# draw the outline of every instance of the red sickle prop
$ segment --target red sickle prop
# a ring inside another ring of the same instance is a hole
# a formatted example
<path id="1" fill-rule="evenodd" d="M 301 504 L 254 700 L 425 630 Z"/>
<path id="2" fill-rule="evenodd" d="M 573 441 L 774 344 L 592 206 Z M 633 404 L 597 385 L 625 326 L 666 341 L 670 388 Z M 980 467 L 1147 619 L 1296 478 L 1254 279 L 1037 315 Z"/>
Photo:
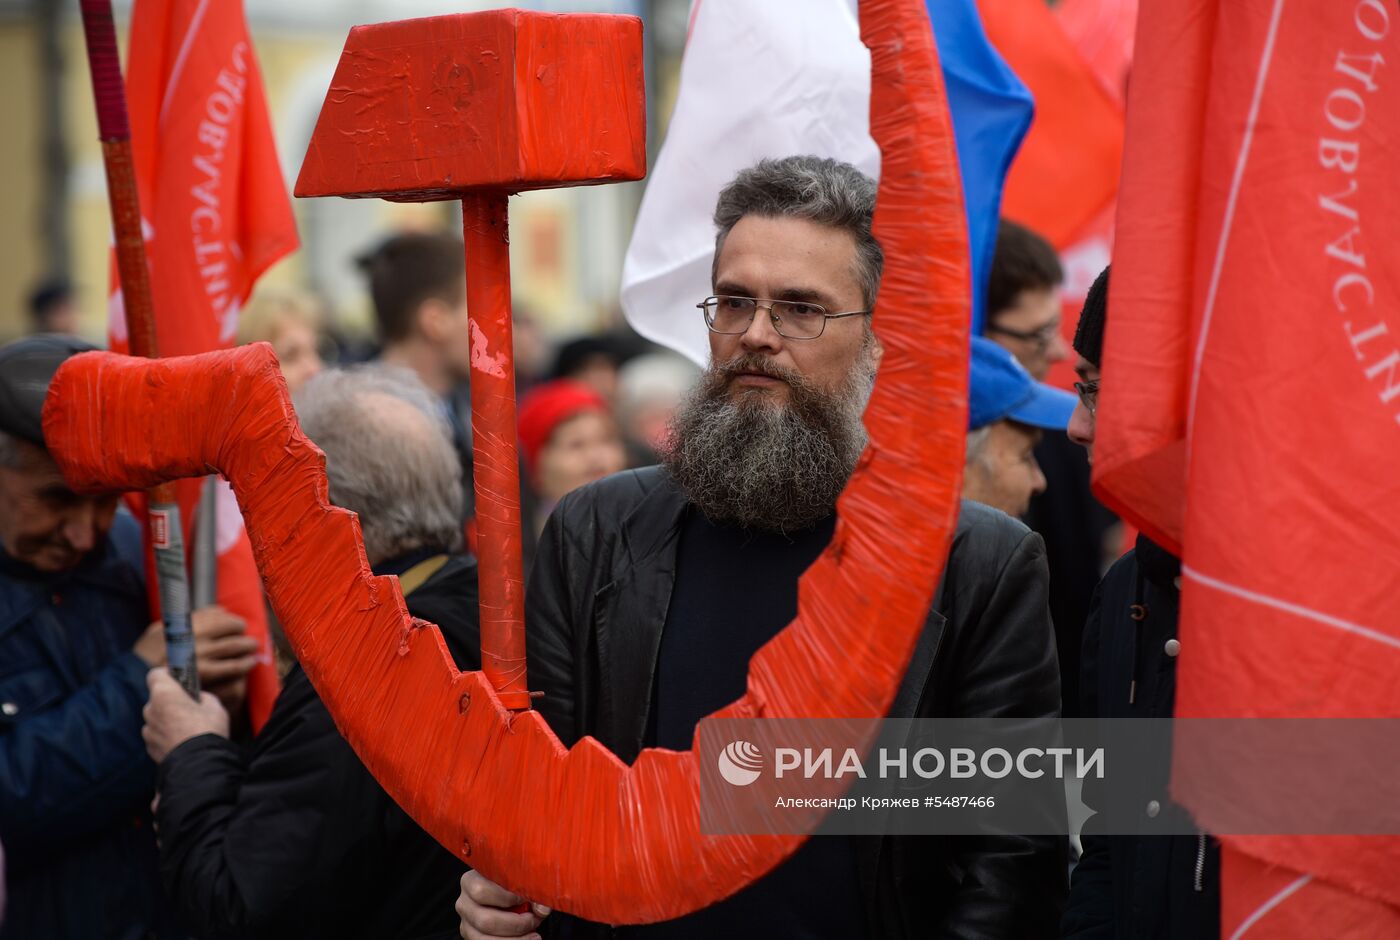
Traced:
<path id="1" fill-rule="evenodd" d="M 605 923 L 641 923 L 675 918 L 729 896 L 780 864 L 803 841 L 797 836 L 708 836 L 700 833 L 696 752 L 645 750 L 629 768 L 591 738 L 566 751 L 536 712 L 508 710 L 483 672 L 458 674 L 436 629 L 408 617 L 396 579 L 370 575 L 354 515 L 327 504 L 323 456 L 300 434 L 272 354 L 265 345 L 175 360 L 145 361 L 96 352 L 73 358 L 56 375 L 45 411 L 45 435 L 72 485 L 142 487 L 164 480 L 221 470 L 238 496 L 266 587 L 301 661 L 351 744 L 382 784 L 427 830 L 489 877 L 538 902 Z M 875 228 L 890 257 L 875 320 L 886 353 L 866 418 L 872 442 L 839 503 L 840 521 L 830 546 L 800 582 L 798 618 L 752 659 L 747 693 L 718 716 L 813 717 L 879 715 L 889 707 L 925 618 L 956 518 L 965 426 L 968 265 L 957 167 L 926 13 L 920 0 L 865 0 L 861 6 L 863 38 L 873 51 L 872 133 L 886 155 Z M 890 552 L 886 535 L 898 525 L 900 551 Z"/>

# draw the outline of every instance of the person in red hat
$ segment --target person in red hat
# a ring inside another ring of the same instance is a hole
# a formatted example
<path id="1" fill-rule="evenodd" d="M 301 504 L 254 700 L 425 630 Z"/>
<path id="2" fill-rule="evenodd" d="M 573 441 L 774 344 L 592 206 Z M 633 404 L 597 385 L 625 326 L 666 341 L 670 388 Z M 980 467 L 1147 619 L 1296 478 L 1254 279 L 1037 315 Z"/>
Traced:
<path id="1" fill-rule="evenodd" d="M 529 483 L 537 497 L 537 513 L 532 522 L 538 533 L 557 502 L 570 492 L 588 483 L 624 469 L 626 461 L 622 439 L 608 404 L 596 391 L 578 381 L 560 379 L 537 387 L 524 397 L 518 413 L 519 434 Z"/>

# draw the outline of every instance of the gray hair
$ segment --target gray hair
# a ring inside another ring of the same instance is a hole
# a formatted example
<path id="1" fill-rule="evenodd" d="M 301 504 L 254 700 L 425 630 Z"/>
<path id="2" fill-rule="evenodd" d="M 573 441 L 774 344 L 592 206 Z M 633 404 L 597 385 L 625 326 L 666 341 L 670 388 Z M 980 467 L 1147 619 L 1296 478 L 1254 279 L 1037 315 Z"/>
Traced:
<path id="1" fill-rule="evenodd" d="M 712 275 L 714 280 L 721 248 L 734 225 L 746 215 L 800 218 L 850 232 L 857 246 L 856 273 L 867 309 L 873 307 L 879 288 L 884 258 L 881 246 L 871 233 L 878 186 L 876 182 L 848 163 L 812 156 L 792 156 L 779 159 L 764 159 L 739 173 L 720 194 L 713 219 L 718 229 Z"/>
<path id="2" fill-rule="evenodd" d="M 701 371 L 687 359 L 675 353 L 667 351 L 644 354 L 633 359 L 621 367 L 618 377 L 617 410 L 622 417 L 628 418 L 646 407 L 658 404 L 675 405 L 688 394 L 695 384 Z"/>
<path id="3" fill-rule="evenodd" d="M 985 447 L 994 423 L 985 425 L 969 432 L 966 439 L 965 464 L 970 464 L 983 460 Z"/>
<path id="4" fill-rule="evenodd" d="M 376 365 L 325 371 L 310 379 L 293 399 L 302 430 L 325 454 L 331 502 L 358 513 L 368 559 L 373 565 L 418 548 L 453 550 L 460 544 L 463 500 L 461 467 L 441 405 L 413 373 L 403 368 Z"/>

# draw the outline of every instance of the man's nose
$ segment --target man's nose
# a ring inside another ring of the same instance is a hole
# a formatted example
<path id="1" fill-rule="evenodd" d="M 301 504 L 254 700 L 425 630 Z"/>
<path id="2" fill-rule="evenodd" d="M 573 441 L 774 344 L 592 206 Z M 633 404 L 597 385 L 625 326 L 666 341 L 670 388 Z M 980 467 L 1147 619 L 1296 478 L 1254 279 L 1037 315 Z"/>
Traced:
<path id="1" fill-rule="evenodd" d="M 1088 448 L 1093 444 L 1095 432 L 1095 419 L 1082 402 L 1076 404 L 1067 428 L 1067 435 L 1075 443 Z"/>
<path id="2" fill-rule="evenodd" d="M 746 350 L 752 352 L 767 351 L 771 354 L 781 349 L 783 337 L 778 333 L 770 310 L 764 306 L 756 309 L 752 320 L 748 328 L 741 336 L 741 343 Z"/>
<path id="3" fill-rule="evenodd" d="M 1047 480 L 1037 462 L 1034 466 L 1032 481 L 1032 495 L 1043 493 L 1047 487 Z"/>
<path id="4" fill-rule="evenodd" d="M 93 549 L 96 543 L 96 506 L 90 501 L 84 501 L 70 509 L 66 517 L 63 530 L 64 537 L 74 550 L 81 552 L 87 552 Z"/>
<path id="5" fill-rule="evenodd" d="M 1062 334 L 1057 331 L 1053 336 L 1046 350 L 1046 359 L 1050 364 L 1054 364 L 1063 361 L 1069 357 L 1069 348 Z"/>

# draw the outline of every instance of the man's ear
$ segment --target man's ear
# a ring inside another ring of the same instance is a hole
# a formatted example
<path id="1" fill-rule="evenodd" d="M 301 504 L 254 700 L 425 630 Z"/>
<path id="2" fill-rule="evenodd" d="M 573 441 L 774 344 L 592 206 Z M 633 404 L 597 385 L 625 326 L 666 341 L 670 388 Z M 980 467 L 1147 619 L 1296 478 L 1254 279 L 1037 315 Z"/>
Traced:
<path id="1" fill-rule="evenodd" d="M 425 339 L 436 346 L 445 342 L 452 328 L 451 319 L 451 310 L 445 302 L 437 298 L 427 298 L 420 304 L 415 314 L 416 331 L 422 334 Z"/>

